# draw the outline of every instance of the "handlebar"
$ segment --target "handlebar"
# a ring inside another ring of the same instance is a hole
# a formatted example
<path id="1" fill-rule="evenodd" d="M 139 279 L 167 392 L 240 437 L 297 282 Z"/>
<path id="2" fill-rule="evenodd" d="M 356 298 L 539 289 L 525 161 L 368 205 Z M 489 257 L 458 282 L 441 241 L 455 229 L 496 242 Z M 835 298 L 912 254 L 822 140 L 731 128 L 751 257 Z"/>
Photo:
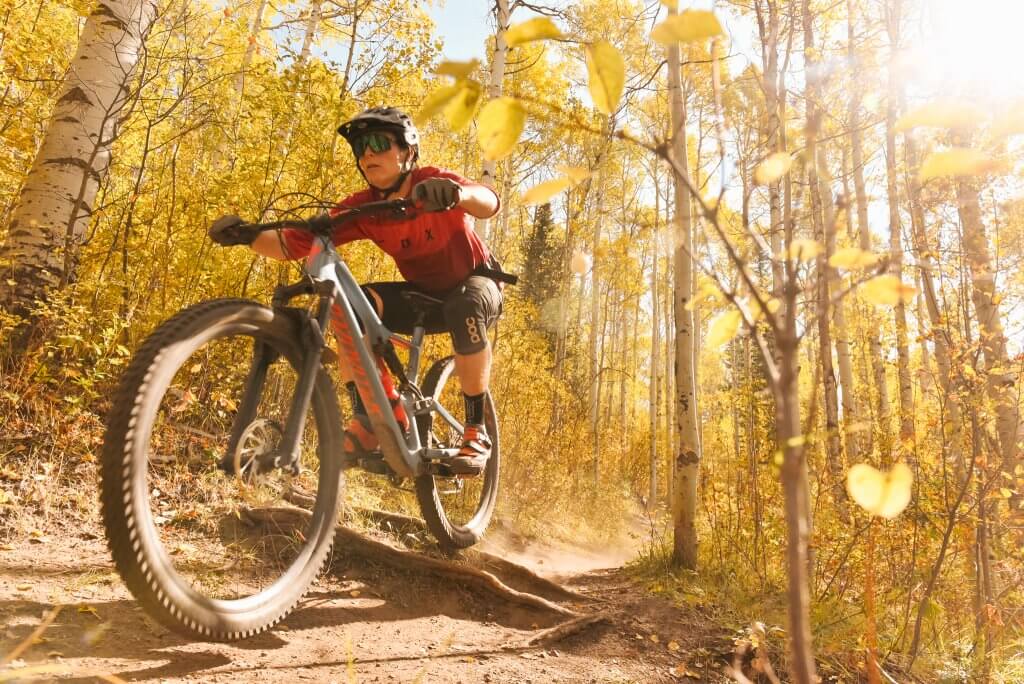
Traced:
<path id="1" fill-rule="evenodd" d="M 393 218 L 402 218 L 408 215 L 410 211 L 417 208 L 417 203 L 408 199 L 396 199 L 371 202 L 347 209 L 334 216 L 322 214 L 310 219 L 299 219 L 283 220 L 264 223 L 243 224 L 248 227 L 263 232 L 285 228 L 309 232 L 315 235 L 328 237 L 337 226 L 360 217 L 370 215 L 389 215 Z"/>

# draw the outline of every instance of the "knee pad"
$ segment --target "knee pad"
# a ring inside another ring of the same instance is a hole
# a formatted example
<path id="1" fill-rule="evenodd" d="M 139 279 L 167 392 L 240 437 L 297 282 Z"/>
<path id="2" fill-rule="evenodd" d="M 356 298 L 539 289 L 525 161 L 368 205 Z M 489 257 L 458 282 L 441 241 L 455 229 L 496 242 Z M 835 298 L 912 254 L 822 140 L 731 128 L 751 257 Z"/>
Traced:
<path id="1" fill-rule="evenodd" d="M 474 293 L 463 290 L 447 299 L 444 304 L 443 313 L 450 332 L 456 353 L 463 355 L 473 354 L 482 351 L 488 345 L 487 332 L 488 316 L 483 300 Z"/>

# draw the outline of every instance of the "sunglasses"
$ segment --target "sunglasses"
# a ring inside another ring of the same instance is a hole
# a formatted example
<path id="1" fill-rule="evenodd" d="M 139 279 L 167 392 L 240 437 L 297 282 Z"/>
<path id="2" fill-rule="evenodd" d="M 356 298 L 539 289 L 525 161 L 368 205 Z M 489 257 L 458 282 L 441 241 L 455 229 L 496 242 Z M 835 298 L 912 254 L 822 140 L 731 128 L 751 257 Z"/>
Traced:
<path id="1" fill-rule="evenodd" d="M 384 152 L 390 149 L 393 143 L 392 139 L 383 133 L 373 132 L 360 136 L 352 141 L 352 148 L 356 158 L 362 157 L 366 150 L 369 149 L 376 153 Z"/>

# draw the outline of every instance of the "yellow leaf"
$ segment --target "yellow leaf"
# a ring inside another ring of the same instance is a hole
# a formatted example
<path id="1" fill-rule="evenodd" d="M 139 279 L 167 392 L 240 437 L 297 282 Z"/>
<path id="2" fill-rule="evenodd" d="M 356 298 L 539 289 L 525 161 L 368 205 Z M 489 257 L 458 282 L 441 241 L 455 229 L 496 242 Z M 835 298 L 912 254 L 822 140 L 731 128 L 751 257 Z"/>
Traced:
<path id="1" fill-rule="evenodd" d="M 667 45 L 674 43 L 688 43 L 702 40 L 723 34 L 722 26 L 713 12 L 706 10 L 687 10 L 676 16 L 670 16 L 663 22 L 655 26 L 651 33 L 651 38 L 660 44 Z"/>
<path id="2" fill-rule="evenodd" d="M 785 446 L 790 447 L 797 447 L 801 446 L 805 444 L 807 440 L 805 435 L 797 435 L 786 440 Z"/>
<path id="3" fill-rule="evenodd" d="M 525 126 L 526 114 L 525 109 L 519 101 L 511 97 L 502 97 L 490 101 L 484 106 L 478 119 L 478 140 L 485 158 L 489 160 L 501 159 L 511 153 Z"/>
<path id="4" fill-rule="evenodd" d="M 1002 497 L 1007 499 L 1012 498 L 1013 494 L 1013 490 L 1003 487 L 1005 488 L 1000 488 L 999 492 Z"/>
<path id="5" fill-rule="evenodd" d="M 802 262 L 810 261 L 823 251 L 823 245 L 814 240 L 803 238 L 798 238 L 793 240 L 785 254 L 785 258 Z"/>
<path id="6" fill-rule="evenodd" d="M 933 178 L 947 176 L 971 176 L 1001 171 L 1005 168 L 1005 164 L 999 160 L 994 159 L 979 150 L 968 148 L 951 148 L 930 153 L 922 163 L 919 173 L 919 180 L 923 182 Z"/>
<path id="7" fill-rule="evenodd" d="M 724 345 L 734 338 L 738 332 L 741 321 L 741 314 L 739 310 L 735 309 L 730 309 L 720 314 L 712 321 L 710 325 L 706 343 L 710 347 L 716 349 Z"/>
<path id="8" fill-rule="evenodd" d="M 868 464 L 860 463 L 851 467 L 847 476 L 847 489 L 852 499 L 870 513 L 888 519 L 894 518 L 904 510 L 910 501 L 912 492 L 913 474 L 909 467 L 902 463 L 897 463 L 888 473 L 883 473 Z"/>
<path id="9" fill-rule="evenodd" d="M 575 184 L 587 179 L 591 174 L 590 170 L 584 167 L 580 167 L 563 165 L 558 165 L 554 168 L 561 173 L 569 177 L 573 182 Z"/>
<path id="10" fill-rule="evenodd" d="M 667 649 L 674 652 L 680 650 L 680 645 L 674 640 L 667 643 Z"/>
<path id="11" fill-rule="evenodd" d="M 526 205 L 535 205 L 542 204 L 546 202 L 556 195 L 571 187 L 572 183 L 572 179 L 564 176 L 542 182 L 537 185 L 532 187 L 525 192 L 522 197 L 522 202 Z"/>
<path id="12" fill-rule="evenodd" d="M 590 270 L 591 264 L 591 260 L 590 256 L 577 250 L 573 255 L 570 262 L 570 268 L 574 273 L 583 274 Z"/>
<path id="13" fill-rule="evenodd" d="M 431 119 L 444 110 L 450 101 L 458 95 L 462 88 L 462 84 L 454 84 L 439 88 L 426 97 L 414 118 L 415 123 L 419 126 L 423 126 Z"/>
<path id="14" fill-rule="evenodd" d="M 468 61 L 444 61 L 439 64 L 435 70 L 435 74 L 451 76 L 457 79 L 464 79 L 469 78 L 472 74 L 480 65 L 480 60 L 476 59 Z"/>
<path id="15" fill-rule="evenodd" d="M 445 116 L 452 130 L 457 132 L 462 130 L 471 121 L 479 103 L 482 92 L 482 86 L 476 81 L 470 80 L 466 81 L 460 81 L 461 89 L 448 103 L 444 109 Z"/>
<path id="16" fill-rule="evenodd" d="M 706 281 L 701 283 L 696 293 L 692 296 L 691 300 L 684 305 L 684 309 L 688 311 L 692 310 L 697 306 L 705 301 L 720 302 L 725 300 L 719 288 L 712 281 Z"/>
<path id="17" fill-rule="evenodd" d="M 771 155 L 757 166 L 754 173 L 754 180 L 757 185 L 767 185 L 779 179 L 789 171 L 794 160 L 790 154 L 784 152 L 780 152 Z"/>
<path id="18" fill-rule="evenodd" d="M 524 43 L 540 40 L 562 38 L 563 34 L 549 18 L 543 17 L 537 17 L 510 27 L 504 36 L 509 47 L 514 47 Z"/>
<path id="19" fill-rule="evenodd" d="M 898 277 L 888 274 L 873 277 L 860 287 L 860 293 L 867 302 L 882 306 L 895 306 L 901 299 L 905 302 L 911 302 L 916 292 L 916 288 L 903 283 Z"/>
<path id="20" fill-rule="evenodd" d="M 84 605 L 79 605 L 77 609 L 77 613 L 87 613 L 93 615 L 97 620 L 101 619 L 99 614 L 96 608 L 92 606 Z"/>
<path id="21" fill-rule="evenodd" d="M 586 61 L 588 72 L 588 86 L 590 94 L 596 108 L 603 113 L 611 115 L 616 108 L 623 91 L 625 80 L 625 68 L 623 59 L 618 49 L 606 41 L 601 40 L 588 45 L 586 49 Z"/>
<path id="22" fill-rule="evenodd" d="M 922 126 L 942 128 L 958 128 L 978 125 L 985 119 L 985 113 L 981 109 L 969 103 L 956 101 L 937 101 L 925 105 L 899 118 L 895 125 L 895 130 L 899 132 Z"/>
<path id="23" fill-rule="evenodd" d="M 872 266 L 878 262 L 878 256 L 872 253 L 856 247 L 850 247 L 839 250 L 830 257 L 828 263 L 834 268 L 851 270 L 865 268 Z"/>

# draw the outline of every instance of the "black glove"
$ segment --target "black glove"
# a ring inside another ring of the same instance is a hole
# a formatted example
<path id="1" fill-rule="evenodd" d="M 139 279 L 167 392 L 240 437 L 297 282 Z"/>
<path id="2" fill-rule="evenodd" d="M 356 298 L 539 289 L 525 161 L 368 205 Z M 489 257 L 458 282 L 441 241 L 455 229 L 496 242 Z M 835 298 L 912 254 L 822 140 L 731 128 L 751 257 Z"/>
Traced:
<path id="1" fill-rule="evenodd" d="M 436 177 L 423 180 L 412 188 L 412 198 L 423 211 L 445 211 L 453 208 L 460 202 L 461 186 L 452 180 L 445 178 Z"/>
<path id="2" fill-rule="evenodd" d="M 247 224 L 238 215 L 225 215 L 215 220 L 208 232 L 209 237 L 216 243 L 224 246 L 241 245 L 250 245 L 260 232 Z"/>

